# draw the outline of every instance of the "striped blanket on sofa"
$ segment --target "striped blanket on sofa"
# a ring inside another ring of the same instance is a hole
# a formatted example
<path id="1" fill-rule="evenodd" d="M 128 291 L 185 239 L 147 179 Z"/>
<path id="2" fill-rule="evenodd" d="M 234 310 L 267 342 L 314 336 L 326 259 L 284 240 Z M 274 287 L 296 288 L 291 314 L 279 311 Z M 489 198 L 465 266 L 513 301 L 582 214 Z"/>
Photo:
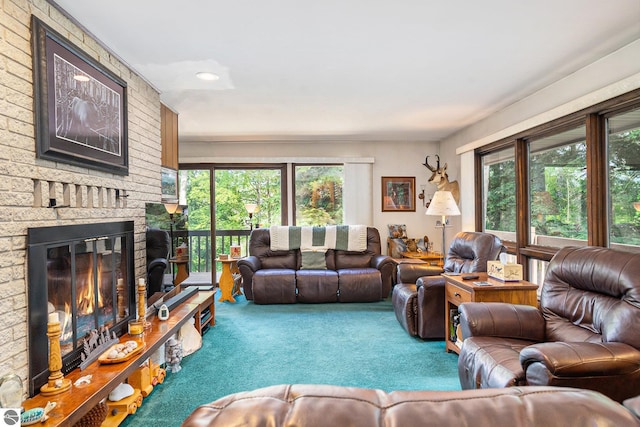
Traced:
<path id="1" fill-rule="evenodd" d="M 337 226 L 311 227 L 289 226 L 274 226 L 270 227 L 270 249 L 274 251 L 299 249 L 304 250 L 323 250 L 332 249 L 349 251 L 362 252 L 367 249 L 367 225 L 339 225 Z"/>

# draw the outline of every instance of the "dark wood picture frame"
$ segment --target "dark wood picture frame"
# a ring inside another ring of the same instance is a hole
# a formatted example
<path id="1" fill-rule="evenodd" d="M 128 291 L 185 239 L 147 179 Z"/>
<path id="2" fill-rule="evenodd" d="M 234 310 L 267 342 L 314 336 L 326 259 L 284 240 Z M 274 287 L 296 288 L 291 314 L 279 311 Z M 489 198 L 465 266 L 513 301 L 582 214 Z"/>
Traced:
<path id="1" fill-rule="evenodd" d="M 37 157 L 109 172 L 120 175 L 128 175 L 127 94 L 127 83 L 34 16 L 32 16 L 32 43 Z"/>
<path id="2" fill-rule="evenodd" d="M 382 212 L 415 212 L 416 208 L 415 197 L 416 197 L 415 188 L 415 177 L 382 177 L 382 189 L 381 193 L 382 205 Z"/>

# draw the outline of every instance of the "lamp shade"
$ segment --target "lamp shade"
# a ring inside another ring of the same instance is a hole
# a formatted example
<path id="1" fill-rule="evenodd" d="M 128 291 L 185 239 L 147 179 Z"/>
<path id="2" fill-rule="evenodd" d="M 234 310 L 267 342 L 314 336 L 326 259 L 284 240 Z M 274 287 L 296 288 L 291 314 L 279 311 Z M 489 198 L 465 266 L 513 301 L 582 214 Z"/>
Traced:
<path id="1" fill-rule="evenodd" d="M 436 191 L 433 197 L 430 202 L 429 206 L 425 213 L 426 215 L 443 216 L 456 216 L 461 214 L 459 209 L 451 192 L 447 191 Z"/>
<path id="2" fill-rule="evenodd" d="M 179 205 L 178 203 L 165 203 L 164 206 L 167 212 L 167 213 L 172 214 L 178 213 Z"/>
<path id="3" fill-rule="evenodd" d="M 248 203 L 246 205 L 245 203 L 245 208 L 249 214 L 253 214 L 253 213 L 257 212 L 258 204 Z"/>

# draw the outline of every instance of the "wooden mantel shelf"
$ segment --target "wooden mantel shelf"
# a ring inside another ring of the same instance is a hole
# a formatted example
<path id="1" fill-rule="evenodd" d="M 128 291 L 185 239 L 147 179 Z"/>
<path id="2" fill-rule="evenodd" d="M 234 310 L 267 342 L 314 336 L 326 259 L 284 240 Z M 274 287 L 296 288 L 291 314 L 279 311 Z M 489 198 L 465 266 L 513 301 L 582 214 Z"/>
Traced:
<path id="1" fill-rule="evenodd" d="M 151 324 L 151 330 L 145 332 L 145 349 L 137 356 L 126 362 L 113 364 L 100 364 L 97 360 L 83 370 L 75 369 L 64 377 L 73 383 L 82 376 L 92 375 L 91 383 L 76 387 L 72 385 L 71 390 L 52 396 L 46 397 L 39 394 L 23 402 L 25 410 L 37 407 L 44 407 L 48 401 L 55 402 L 56 406 L 49 414 L 49 419 L 44 423 L 37 424 L 46 427 L 63 425 L 70 426 L 76 423 L 103 399 L 107 397 L 114 388 L 124 381 L 148 358 L 189 320 L 194 316 L 203 300 L 210 296 L 211 292 L 199 292 L 171 311 L 169 320 L 161 321 L 155 316 L 148 318 Z M 120 338 L 121 342 L 132 339 L 127 333 Z"/>

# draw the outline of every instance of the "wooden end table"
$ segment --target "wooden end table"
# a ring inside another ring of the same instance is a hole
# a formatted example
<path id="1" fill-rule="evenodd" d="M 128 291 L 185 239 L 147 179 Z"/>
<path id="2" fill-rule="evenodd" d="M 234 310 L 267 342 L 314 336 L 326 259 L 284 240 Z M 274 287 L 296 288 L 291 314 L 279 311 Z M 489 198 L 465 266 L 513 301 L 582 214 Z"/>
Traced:
<path id="1" fill-rule="evenodd" d="M 236 302 L 234 295 L 238 295 L 234 291 L 234 273 L 238 271 L 237 263 L 237 259 L 231 258 L 223 259 L 217 258 L 216 261 L 222 263 L 222 272 L 219 281 L 219 285 L 221 292 L 221 296 L 218 301 L 221 302 L 227 301 L 232 302 Z"/>
<path id="2" fill-rule="evenodd" d="M 189 259 L 188 257 L 184 258 L 170 258 L 168 261 L 171 263 L 176 265 L 176 273 L 175 277 L 173 281 L 174 286 L 179 287 L 180 284 L 189 277 L 189 273 L 188 269 Z"/>
<path id="3" fill-rule="evenodd" d="M 463 273 L 459 275 L 450 275 L 444 274 L 445 280 L 445 330 L 446 352 L 452 351 L 459 354 L 460 349 L 459 344 L 461 337 L 457 337 L 456 342 L 452 341 L 450 332 L 451 324 L 451 310 L 457 309 L 462 302 L 500 302 L 538 306 L 537 291 L 538 285 L 525 281 L 502 281 L 491 278 L 485 273 Z M 462 276 L 477 275 L 478 279 L 463 280 Z M 477 285 L 473 282 L 489 282 L 488 286 Z"/>
<path id="4" fill-rule="evenodd" d="M 400 255 L 405 258 L 422 260 L 427 262 L 432 265 L 437 265 L 441 267 L 443 266 L 443 255 L 438 252 L 426 252 L 401 252 Z M 434 261 L 438 263 L 434 264 Z"/>

